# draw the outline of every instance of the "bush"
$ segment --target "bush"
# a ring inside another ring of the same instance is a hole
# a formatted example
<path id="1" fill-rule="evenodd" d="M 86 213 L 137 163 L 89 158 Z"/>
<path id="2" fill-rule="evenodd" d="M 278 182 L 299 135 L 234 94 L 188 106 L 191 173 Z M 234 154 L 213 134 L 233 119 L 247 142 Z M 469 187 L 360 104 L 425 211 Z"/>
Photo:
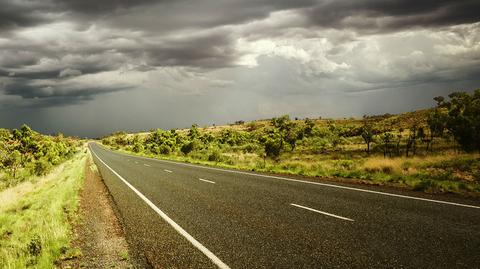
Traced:
<path id="1" fill-rule="evenodd" d="M 273 139 L 269 139 L 265 141 L 264 146 L 266 156 L 276 160 L 279 158 L 282 148 L 281 142 L 278 140 Z"/>
<path id="2" fill-rule="evenodd" d="M 39 175 L 44 175 L 50 170 L 51 166 L 51 165 L 46 158 L 43 157 L 36 161 L 35 160 L 34 171 L 35 175 L 41 176 Z"/>
<path id="3" fill-rule="evenodd" d="M 193 151 L 195 146 L 194 141 L 189 141 L 191 142 L 188 142 L 182 145 L 181 150 L 181 151 L 183 154 L 188 155 L 189 153 Z"/>
<path id="4" fill-rule="evenodd" d="M 134 144 L 133 149 L 132 147 L 133 152 L 138 153 L 143 151 L 144 149 L 143 145 L 140 143 L 138 142 Z"/>
<path id="5" fill-rule="evenodd" d="M 257 151 L 258 150 L 258 146 L 252 143 L 249 143 L 243 146 L 243 151 L 246 153 L 252 153 Z"/>
<path id="6" fill-rule="evenodd" d="M 311 148 L 312 148 L 312 152 L 317 154 L 324 153 L 327 149 L 329 147 L 329 143 L 327 139 L 315 137 L 310 140 Z M 308 145 L 308 142 L 307 143 Z"/>
<path id="7" fill-rule="evenodd" d="M 35 257 L 40 255 L 42 248 L 42 246 L 40 238 L 38 235 L 35 235 L 30 241 L 27 246 L 28 253 L 32 256 L 34 256 Z"/>
<path id="8" fill-rule="evenodd" d="M 164 144 L 164 145 L 159 146 L 158 149 L 158 153 L 165 155 L 169 154 L 171 152 L 171 148 L 167 145 Z"/>
<path id="9" fill-rule="evenodd" d="M 435 184 L 432 180 L 428 180 L 428 179 L 426 180 L 421 180 L 417 183 L 414 186 L 414 190 L 424 191 L 432 188 L 436 185 Z"/>
<path id="10" fill-rule="evenodd" d="M 217 162 L 221 161 L 222 157 L 221 153 L 219 151 L 215 150 L 216 151 L 211 152 L 208 157 L 208 161 Z"/>

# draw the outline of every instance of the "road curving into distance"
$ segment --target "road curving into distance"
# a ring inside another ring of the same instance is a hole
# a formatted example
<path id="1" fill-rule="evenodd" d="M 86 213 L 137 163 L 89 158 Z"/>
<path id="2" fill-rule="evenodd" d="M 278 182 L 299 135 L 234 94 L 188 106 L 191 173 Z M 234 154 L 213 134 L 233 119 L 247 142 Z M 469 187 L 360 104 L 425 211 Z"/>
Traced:
<path id="1" fill-rule="evenodd" d="M 111 151 L 95 143 L 90 143 L 90 148 L 93 157 L 115 202 L 118 212 L 121 217 L 133 257 L 139 268 L 306 268 L 477 268 L 480 264 L 480 207 L 478 201 L 459 198 L 447 201 L 418 193 L 380 190 L 371 187 L 303 181 L 292 177 L 279 177 L 232 170 L 220 169 L 141 157 Z"/>

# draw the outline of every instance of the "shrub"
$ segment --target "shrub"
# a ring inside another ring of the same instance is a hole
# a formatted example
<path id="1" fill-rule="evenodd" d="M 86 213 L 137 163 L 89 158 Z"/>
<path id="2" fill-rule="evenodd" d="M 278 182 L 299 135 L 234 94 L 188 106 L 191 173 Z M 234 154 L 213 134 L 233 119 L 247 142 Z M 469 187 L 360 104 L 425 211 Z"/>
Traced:
<path id="1" fill-rule="evenodd" d="M 243 148 L 243 151 L 246 153 L 252 153 L 258 150 L 258 146 L 252 143 L 250 143 L 246 144 Z"/>
<path id="2" fill-rule="evenodd" d="M 34 173 L 37 175 L 44 175 L 48 172 L 51 167 L 51 165 L 46 158 L 43 157 L 41 158 L 35 162 L 34 169 Z"/>
<path id="3" fill-rule="evenodd" d="M 133 149 L 132 147 L 133 152 L 138 153 L 143 151 L 144 149 L 143 145 L 140 143 L 138 142 L 134 144 Z"/>
<path id="4" fill-rule="evenodd" d="M 42 246 L 40 238 L 38 235 L 35 235 L 30 241 L 27 246 L 28 253 L 32 256 L 34 256 L 35 257 L 40 255 L 42 248 Z"/>
<path id="5" fill-rule="evenodd" d="M 181 149 L 180 149 L 183 154 L 187 155 L 191 152 L 193 151 L 195 146 L 194 141 L 190 141 L 188 142 L 187 142 L 181 146 Z"/>
<path id="6" fill-rule="evenodd" d="M 282 145 L 280 141 L 279 140 L 271 139 L 267 139 L 264 144 L 265 153 L 267 157 L 269 157 L 273 159 L 278 159 L 280 155 L 282 149 Z"/>
<path id="7" fill-rule="evenodd" d="M 436 185 L 435 184 L 432 180 L 421 180 L 414 185 L 414 190 L 424 191 L 432 188 Z"/>
<path id="8" fill-rule="evenodd" d="M 312 151 L 312 152 L 317 154 L 324 153 L 327 149 L 329 147 L 329 143 L 327 139 L 323 138 L 315 137 L 310 140 Z"/>
<path id="9" fill-rule="evenodd" d="M 216 151 L 211 152 L 208 157 L 208 161 L 217 162 L 221 161 L 222 156 L 219 151 L 215 150 Z"/>
<path id="10" fill-rule="evenodd" d="M 167 145 L 164 144 L 158 147 L 158 152 L 161 154 L 166 155 L 170 153 L 171 152 L 171 148 Z"/>

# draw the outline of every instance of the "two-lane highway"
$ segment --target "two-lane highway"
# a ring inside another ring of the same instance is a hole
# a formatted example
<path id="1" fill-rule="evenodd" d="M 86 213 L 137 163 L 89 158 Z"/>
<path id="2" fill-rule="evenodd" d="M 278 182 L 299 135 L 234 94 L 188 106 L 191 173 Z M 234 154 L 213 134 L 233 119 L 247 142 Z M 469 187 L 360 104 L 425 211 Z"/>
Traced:
<path id="1" fill-rule="evenodd" d="M 114 152 L 92 143 L 90 147 L 95 161 L 114 200 L 124 223 L 127 237 L 139 267 L 186 268 L 410 268 L 478 268 L 480 264 L 480 207 L 470 201 L 459 200 L 445 203 L 427 198 L 396 193 L 391 194 L 364 187 L 360 188 L 312 182 L 280 177 L 259 175 L 252 173 L 212 168 L 133 156 Z"/>

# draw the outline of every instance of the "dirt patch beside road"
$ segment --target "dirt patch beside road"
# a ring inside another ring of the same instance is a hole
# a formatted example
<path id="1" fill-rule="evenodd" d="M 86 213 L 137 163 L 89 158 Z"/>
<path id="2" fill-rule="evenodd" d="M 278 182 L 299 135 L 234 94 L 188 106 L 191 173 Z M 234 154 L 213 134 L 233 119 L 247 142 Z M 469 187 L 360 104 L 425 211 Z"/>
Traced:
<path id="1" fill-rule="evenodd" d="M 74 226 L 74 237 L 71 248 L 78 250 L 72 253 L 72 257 L 63 262 L 61 268 L 133 268 L 129 257 L 128 246 L 121 224 L 114 211 L 114 205 L 109 193 L 95 165 L 89 157 L 85 169 L 85 183 L 80 195 L 79 221 Z"/>

